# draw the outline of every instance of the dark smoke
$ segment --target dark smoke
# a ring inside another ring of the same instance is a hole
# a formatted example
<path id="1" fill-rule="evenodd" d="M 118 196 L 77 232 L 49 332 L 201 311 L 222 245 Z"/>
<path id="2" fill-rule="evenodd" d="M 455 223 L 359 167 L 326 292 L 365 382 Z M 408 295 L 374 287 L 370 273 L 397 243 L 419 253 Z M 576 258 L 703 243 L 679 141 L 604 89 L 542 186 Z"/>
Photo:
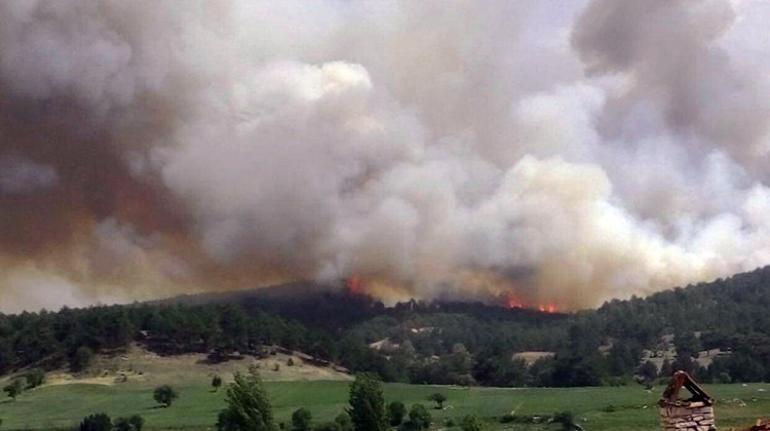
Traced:
<path id="1" fill-rule="evenodd" d="M 298 279 L 333 281 L 357 276 L 367 291 L 383 298 L 515 298 L 528 305 L 551 304 L 566 308 L 593 306 L 603 299 L 641 294 L 770 264 L 769 92 L 766 59 L 770 46 L 754 39 L 770 9 L 754 1 L 660 0 L 394 2 L 129 2 L 78 0 L 65 3 L 9 0 L 0 3 L 0 307 L 10 310 L 150 298 L 174 293 L 237 288 Z"/>

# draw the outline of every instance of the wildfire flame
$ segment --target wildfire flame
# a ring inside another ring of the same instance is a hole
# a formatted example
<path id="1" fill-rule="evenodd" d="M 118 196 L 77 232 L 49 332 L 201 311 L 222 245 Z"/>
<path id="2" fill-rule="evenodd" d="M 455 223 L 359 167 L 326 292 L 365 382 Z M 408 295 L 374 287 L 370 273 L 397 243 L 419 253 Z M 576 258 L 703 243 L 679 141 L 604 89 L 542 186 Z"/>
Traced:
<path id="1" fill-rule="evenodd" d="M 512 309 L 517 308 L 525 308 L 524 304 L 515 298 L 510 296 L 509 296 L 506 302 L 507 303 L 507 307 Z"/>
<path id="2" fill-rule="evenodd" d="M 530 305 L 510 293 L 508 293 L 505 300 L 505 305 L 510 309 L 535 309 L 541 312 L 546 313 L 552 314 L 561 312 L 555 304 L 549 303 L 533 305 Z"/>
<path id="3" fill-rule="evenodd" d="M 345 280 L 346 287 L 349 293 L 356 295 L 360 295 L 365 293 L 363 280 L 357 276 L 352 276 Z"/>
<path id="4" fill-rule="evenodd" d="M 538 308 L 541 312 L 553 314 L 558 312 L 558 310 L 556 306 L 552 304 L 547 304 L 545 305 L 539 305 Z"/>

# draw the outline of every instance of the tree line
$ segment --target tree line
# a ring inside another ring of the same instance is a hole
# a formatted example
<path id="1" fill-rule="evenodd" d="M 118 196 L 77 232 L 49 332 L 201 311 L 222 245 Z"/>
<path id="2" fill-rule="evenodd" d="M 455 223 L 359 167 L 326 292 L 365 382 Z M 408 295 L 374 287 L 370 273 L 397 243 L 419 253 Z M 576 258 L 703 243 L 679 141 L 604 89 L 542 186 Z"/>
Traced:
<path id="1" fill-rule="evenodd" d="M 209 303 L 191 300 L 82 308 L 0 316 L 0 373 L 31 366 L 46 368 L 68 366 L 76 372 L 86 367 L 95 353 L 123 348 L 133 341 L 163 355 L 196 352 L 208 354 L 211 360 L 226 360 L 232 353 L 262 355 L 267 345 L 305 352 L 318 360 L 339 363 L 353 372 L 371 372 L 386 381 L 440 384 L 504 386 L 566 386 L 611 385 L 665 378 L 675 369 L 685 369 L 700 380 L 718 382 L 770 381 L 770 267 L 720 280 L 658 293 L 645 298 L 609 301 L 599 308 L 571 314 L 552 314 L 473 303 L 407 301 L 388 308 L 370 298 L 341 292 L 266 300 L 248 296 L 213 300 Z M 651 364 L 639 362 L 643 351 L 661 351 L 669 348 L 662 339 L 672 339 L 677 355 L 660 369 Z M 699 350 L 719 349 L 726 353 L 704 368 L 696 362 Z M 516 358 L 515 353 L 527 351 L 553 352 L 532 363 Z"/>

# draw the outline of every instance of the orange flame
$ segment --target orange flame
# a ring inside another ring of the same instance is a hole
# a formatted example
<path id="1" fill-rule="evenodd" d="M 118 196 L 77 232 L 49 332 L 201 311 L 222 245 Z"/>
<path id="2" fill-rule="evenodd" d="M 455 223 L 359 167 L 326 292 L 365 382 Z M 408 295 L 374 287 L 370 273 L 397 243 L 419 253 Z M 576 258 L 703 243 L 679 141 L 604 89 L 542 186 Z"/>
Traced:
<path id="1" fill-rule="evenodd" d="M 346 287 L 349 293 L 356 295 L 360 295 L 365 293 L 364 288 L 364 284 L 361 278 L 357 276 L 351 276 L 345 281 Z"/>
<path id="2" fill-rule="evenodd" d="M 541 312 L 546 313 L 552 314 L 560 312 L 559 308 L 554 304 L 550 303 L 534 305 L 531 305 L 515 296 L 510 292 L 505 295 L 504 300 L 504 304 L 507 308 L 512 309 L 522 309 L 526 308 L 535 309 Z"/>
<path id="3" fill-rule="evenodd" d="M 544 305 L 540 305 L 538 306 L 538 310 L 542 312 L 551 314 L 556 313 L 558 312 L 558 308 L 555 305 L 551 304 L 546 304 Z"/>
<path id="4" fill-rule="evenodd" d="M 525 308 L 525 307 L 522 301 L 521 301 L 510 293 L 507 294 L 506 302 L 506 306 L 511 309 L 520 308 Z"/>

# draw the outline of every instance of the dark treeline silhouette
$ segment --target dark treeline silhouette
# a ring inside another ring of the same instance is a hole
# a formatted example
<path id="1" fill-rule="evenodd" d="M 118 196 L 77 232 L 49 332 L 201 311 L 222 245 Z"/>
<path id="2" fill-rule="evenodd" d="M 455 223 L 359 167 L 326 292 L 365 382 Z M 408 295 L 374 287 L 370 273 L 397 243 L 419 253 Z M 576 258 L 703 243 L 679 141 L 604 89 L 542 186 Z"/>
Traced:
<path id="1" fill-rule="evenodd" d="M 658 293 L 644 299 L 614 300 L 597 309 L 570 314 L 551 314 L 472 303 L 408 301 L 389 308 L 366 296 L 325 289 L 313 289 L 307 284 L 256 291 L 188 296 L 150 303 L 94 307 L 0 316 L 0 373 L 31 366 L 47 368 L 69 366 L 75 371 L 85 368 L 92 354 L 120 349 L 134 342 L 163 355 L 193 352 L 207 353 L 212 360 L 223 360 L 234 354 L 264 355 L 269 345 L 300 351 L 315 357 L 320 363 L 335 362 L 355 372 L 373 372 L 387 381 L 446 384 L 510 386 L 573 386 L 628 383 L 634 380 L 649 382 L 683 368 L 705 381 L 770 381 L 770 267 L 724 279 Z M 671 348 L 672 338 L 676 356 L 660 366 L 640 361 L 643 350 L 664 351 Z M 723 352 L 706 368 L 697 363 L 698 352 L 713 349 Z M 529 364 L 514 354 L 528 351 L 552 352 Z"/>

